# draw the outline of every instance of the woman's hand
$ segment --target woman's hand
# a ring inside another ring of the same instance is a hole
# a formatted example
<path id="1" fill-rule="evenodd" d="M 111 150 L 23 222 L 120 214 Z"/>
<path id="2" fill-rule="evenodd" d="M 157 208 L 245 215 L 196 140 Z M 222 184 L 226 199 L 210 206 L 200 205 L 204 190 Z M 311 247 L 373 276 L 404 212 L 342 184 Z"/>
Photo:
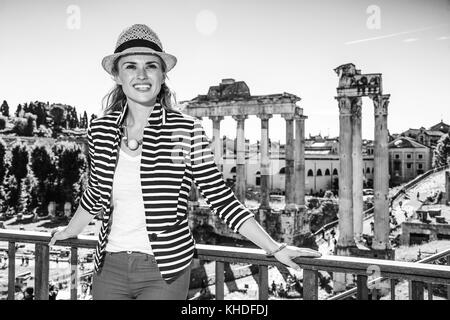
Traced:
<path id="1" fill-rule="evenodd" d="M 307 248 L 302 248 L 294 246 L 287 246 L 273 255 L 279 261 L 286 265 L 295 269 L 296 271 L 301 269 L 296 263 L 292 261 L 293 258 L 298 257 L 303 257 L 318 258 L 322 256 L 322 254 L 315 250 Z"/>
<path id="2" fill-rule="evenodd" d="M 57 228 L 51 231 L 52 237 L 49 243 L 49 247 L 50 246 L 54 245 L 56 241 L 61 240 L 67 239 L 73 237 L 75 237 L 74 236 L 66 232 L 67 228 L 62 229 L 58 228 Z"/>

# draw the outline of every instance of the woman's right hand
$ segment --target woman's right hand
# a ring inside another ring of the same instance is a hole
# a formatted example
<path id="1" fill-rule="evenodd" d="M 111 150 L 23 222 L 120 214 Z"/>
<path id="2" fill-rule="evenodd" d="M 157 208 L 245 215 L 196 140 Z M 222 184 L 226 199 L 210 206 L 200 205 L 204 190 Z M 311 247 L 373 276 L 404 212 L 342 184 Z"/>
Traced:
<path id="1" fill-rule="evenodd" d="M 63 229 L 57 228 L 51 231 L 52 236 L 51 241 L 50 239 L 49 246 L 50 246 L 54 245 L 56 241 L 60 240 L 64 240 L 75 236 L 68 234 L 66 230 L 67 228 L 67 227 Z"/>

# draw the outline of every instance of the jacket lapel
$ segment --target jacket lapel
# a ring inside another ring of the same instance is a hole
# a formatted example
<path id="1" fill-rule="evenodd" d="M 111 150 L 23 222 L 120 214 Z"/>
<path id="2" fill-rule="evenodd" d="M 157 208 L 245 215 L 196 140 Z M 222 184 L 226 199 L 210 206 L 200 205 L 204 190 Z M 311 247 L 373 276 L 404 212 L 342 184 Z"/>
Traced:
<path id="1" fill-rule="evenodd" d="M 115 116 L 114 123 L 115 135 L 114 142 L 111 149 L 109 151 L 110 156 L 109 161 L 112 170 L 111 175 L 111 179 L 107 179 L 106 190 L 109 195 L 107 198 L 103 198 L 104 202 L 103 201 L 104 213 L 105 213 L 104 218 L 109 219 L 111 212 L 113 179 L 114 175 L 117 164 L 119 146 L 120 148 L 123 133 L 122 128 L 128 109 L 128 104 L 125 104 L 123 111 L 117 111 L 112 114 Z M 147 120 L 150 126 L 155 127 L 159 127 L 166 123 L 166 112 L 164 106 L 163 108 L 158 102 L 153 108 L 153 109 Z M 145 140 L 145 129 L 144 131 L 144 142 Z"/>

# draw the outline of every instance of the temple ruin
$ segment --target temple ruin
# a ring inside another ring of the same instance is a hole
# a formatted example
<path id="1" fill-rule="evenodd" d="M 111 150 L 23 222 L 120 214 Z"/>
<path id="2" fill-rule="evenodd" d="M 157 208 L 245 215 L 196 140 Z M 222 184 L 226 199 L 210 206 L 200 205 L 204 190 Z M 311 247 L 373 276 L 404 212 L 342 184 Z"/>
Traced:
<path id="1" fill-rule="evenodd" d="M 234 191 L 240 202 L 244 203 L 246 188 L 246 166 L 247 160 L 245 156 L 245 120 L 251 115 L 255 115 L 261 119 L 260 164 L 260 179 L 261 193 L 258 220 L 274 238 L 294 244 L 299 244 L 299 237 L 306 232 L 305 226 L 310 225 L 305 220 L 305 191 L 304 122 L 307 117 L 303 115 L 303 109 L 295 104 L 302 99 L 297 96 L 288 93 L 252 96 L 248 87 L 244 81 L 236 81 L 232 79 L 223 79 L 219 85 L 210 87 L 207 95 L 199 95 L 194 99 L 184 102 L 183 112 L 200 119 L 208 117 L 213 123 L 213 135 L 211 144 L 218 168 L 222 170 L 223 159 L 222 152 L 222 140 L 220 136 L 220 125 L 224 117 L 231 116 L 236 122 L 236 187 Z M 274 161 L 280 161 L 284 159 L 274 159 L 269 152 L 269 120 L 276 114 L 280 114 L 285 120 L 286 125 L 285 182 L 285 207 L 281 215 L 274 216 L 270 206 L 270 192 L 271 166 Z M 280 225 L 280 220 L 286 220 L 290 221 L 284 224 L 283 232 L 277 229 L 276 224 Z"/>
<path id="2" fill-rule="evenodd" d="M 388 196 L 389 186 L 387 111 L 390 95 L 382 93 L 382 74 L 361 74 L 361 71 L 356 69 L 354 64 L 349 63 L 340 66 L 334 70 L 339 75 L 339 85 L 336 98 L 339 106 L 340 133 L 339 137 L 340 145 L 339 212 L 339 229 L 338 252 L 344 255 L 347 248 L 355 247 L 356 243 L 361 239 L 363 228 L 362 165 L 361 109 L 363 96 L 367 96 L 373 100 L 375 121 L 374 132 L 374 236 L 372 249 L 378 251 L 378 256 L 386 254 L 390 255 L 389 230 L 389 200 Z"/>

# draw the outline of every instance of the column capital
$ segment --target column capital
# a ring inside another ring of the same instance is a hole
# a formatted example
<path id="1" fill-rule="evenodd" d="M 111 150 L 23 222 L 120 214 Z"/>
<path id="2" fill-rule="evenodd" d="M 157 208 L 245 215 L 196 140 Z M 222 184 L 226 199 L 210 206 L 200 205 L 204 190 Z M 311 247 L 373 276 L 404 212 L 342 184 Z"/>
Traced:
<path id="1" fill-rule="evenodd" d="M 248 115 L 239 114 L 237 115 L 232 115 L 232 118 L 236 121 L 243 121 L 248 118 Z"/>
<path id="2" fill-rule="evenodd" d="M 271 114 L 257 114 L 257 117 L 261 119 L 262 120 L 268 120 L 274 116 Z"/>
<path id="3" fill-rule="evenodd" d="M 308 117 L 304 115 L 301 115 L 295 114 L 294 117 L 295 120 L 299 120 L 303 121 L 307 119 L 308 119 Z"/>
<path id="4" fill-rule="evenodd" d="M 224 119 L 224 116 L 209 116 L 209 119 L 213 121 L 220 121 Z"/>
<path id="5" fill-rule="evenodd" d="M 338 104 L 339 110 L 340 115 L 351 115 L 352 108 L 351 107 L 351 99 L 347 96 L 338 96 L 334 98 L 337 100 L 338 100 Z"/>
<path id="6" fill-rule="evenodd" d="M 286 121 L 289 120 L 293 120 L 294 118 L 294 113 L 282 113 L 281 115 Z"/>
<path id="7" fill-rule="evenodd" d="M 387 95 L 378 95 L 370 96 L 374 103 L 374 112 L 375 116 L 380 116 L 387 115 L 388 113 L 388 107 L 390 95 L 386 94 Z"/>
<path id="8" fill-rule="evenodd" d="M 362 98 L 361 97 L 358 97 L 351 99 L 351 108 L 352 116 L 357 118 L 360 119 L 361 119 L 362 102 Z"/>

